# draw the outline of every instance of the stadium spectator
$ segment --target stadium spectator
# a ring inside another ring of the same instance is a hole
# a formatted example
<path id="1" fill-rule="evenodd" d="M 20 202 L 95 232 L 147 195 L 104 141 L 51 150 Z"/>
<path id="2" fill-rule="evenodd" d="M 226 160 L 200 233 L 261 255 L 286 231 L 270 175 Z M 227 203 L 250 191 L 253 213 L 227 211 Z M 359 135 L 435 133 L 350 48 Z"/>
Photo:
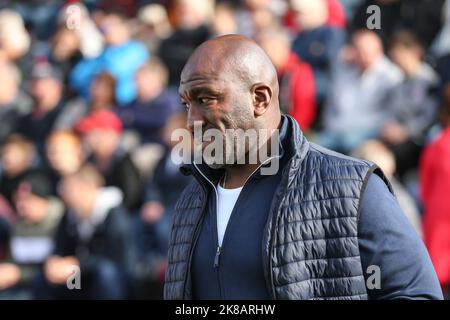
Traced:
<path id="1" fill-rule="evenodd" d="M 119 104 L 123 104 L 131 102 L 136 96 L 136 90 L 133 78 L 137 70 L 149 57 L 147 50 L 143 44 L 130 38 L 130 33 L 126 19 L 122 14 L 116 11 L 111 11 L 102 18 L 100 22 L 100 29 L 104 36 L 106 44 L 104 51 L 96 58 L 83 60 L 75 66 L 70 77 L 71 86 L 81 94 L 85 98 L 89 98 L 89 88 L 95 76 L 102 71 L 107 71 L 113 75 L 117 81 L 116 98 Z"/>
<path id="2" fill-rule="evenodd" d="M 118 105 L 115 95 L 115 91 L 117 87 L 116 80 L 113 75 L 107 72 L 101 72 L 95 76 L 90 88 L 90 92 L 89 105 L 88 112 L 93 112 L 101 110 L 110 110 L 115 109 Z"/>
<path id="3" fill-rule="evenodd" d="M 34 100 L 34 104 L 31 113 L 26 115 L 20 119 L 17 131 L 35 143 L 40 157 L 42 157 L 43 153 L 44 144 L 47 137 L 53 130 L 70 128 L 78 119 L 72 115 L 78 111 L 73 106 L 69 108 L 63 93 L 62 75 L 59 69 L 46 62 L 39 62 L 34 67 L 31 75 L 32 79 L 30 90 L 30 94 Z"/>
<path id="4" fill-rule="evenodd" d="M 329 15 L 328 4 L 326 0 L 308 1 L 310 0 L 291 0 L 291 6 L 295 13 L 295 17 L 299 30 L 293 42 L 292 49 L 302 60 L 310 64 L 314 71 L 316 92 L 319 103 L 322 103 L 325 98 L 328 88 L 328 78 L 341 48 L 345 41 L 345 33 L 341 28 L 337 28 L 327 25 Z"/>
<path id="5" fill-rule="evenodd" d="M 280 2 L 271 0 L 244 0 L 236 12 L 237 29 L 237 33 L 245 35 L 253 39 L 258 33 L 263 32 L 267 28 L 274 24 L 276 11 L 280 6 Z"/>
<path id="6" fill-rule="evenodd" d="M 27 172 L 31 170 L 32 164 L 35 154 L 35 148 L 33 144 L 22 136 L 16 135 L 11 135 L 5 140 L 1 146 L 0 159 L 0 168 L 1 172 L 0 177 L 0 259 L 4 258 L 7 251 L 7 242 L 9 238 L 10 228 L 11 223 L 15 220 L 16 216 L 13 206 L 13 193 L 19 182 Z"/>
<path id="7" fill-rule="evenodd" d="M 46 155 L 46 162 L 51 179 L 54 193 L 56 196 L 57 192 L 57 186 L 62 178 L 79 170 L 85 161 L 85 153 L 82 147 L 80 139 L 74 132 L 67 130 L 58 130 L 51 133 L 47 139 L 45 147 Z"/>
<path id="8" fill-rule="evenodd" d="M 415 35 L 407 31 L 401 31 L 393 35 L 390 43 L 389 54 L 392 60 L 403 72 L 405 76 L 401 82 L 392 88 L 385 105 L 389 114 L 381 128 L 381 137 L 395 155 L 399 176 L 403 177 L 410 170 L 417 167 L 419 156 L 425 140 L 426 133 L 436 119 L 438 104 L 438 76 L 430 66 L 422 61 L 424 49 Z"/>
<path id="9" fill-rule="evenodd" d="M 93 113 L 81 119 L 76 126 L 77 132 L 81 134 L 83 143 L 89 148 L 90 155 L 88 159 L 104 177 L 107 186 L 117 186 L 123 193 L 125 206 L 128 210 L 133 211 L 139 207 L 141 201 L 142 191 L 142 182 L 138 171 L 131 158 L 130 154 L 120 147 L 120 141 L 122 130 L 122 125 L 117 115 L 111 111 L 101 110 Z"/>
<path id="10" fill-rule="evenodd" d="M 352 59 L 349 63 L 345 62 L 339 65 L 336 69 L 331 80 L 329 95 L 323 113 L 323 123 L 324 129 L 315 137 L 319 144 L 341 152 L 348 153 L 364 141 L 378 136 L 378 131 L 388 115 L 385 105 L 388 94 L 393 87 L 401 81 L 402 75 L 400 70 L 384 56 L 381 40 L 375 33 L 367 30 L 359 30 L 352 35 Z"/>
<path id="11" fill-rule="evenodd" d="M 79 119 L 93 112 L 103 110 L 112 110 L 118 108 L 118 103 L 116 99 L 116 79 L 109 73 L 105 71 L 102 71 L 94 77 L 89 89 L 90 94 L 88 101 L 80 98 L 76 97 L 67 104 L 65 114 L 66 119 Z M 61 129 L 70 129 L 74 126 L 68 126 Z M 75 123 L 77 121 L 72 120 L 71 123 Z"/>
<path id="12" fill-rule="evenodd" d="M 113 187 L 105 188 L 102 176 L 92 165 L 85 165 L 77 172 L 64 177 L 61 186 L 61 196 L 68 208 L 60 223 L 56 232 L 54 253 L 45 263 L 44 271 L 45 277 L 41 280 L 38 298 L 69 298 L 73 297 L 88 299 L 122 299 L 127 297 L 127 289 L 126 280 L 129 275 L 130 266 L 134 263 L 127 218 L 121 206 L 122 200 L 122 195 L 119 189 Z M 67 290 L 66 283 L 68 276 L 75 265 L 80 269 L 83 277 L 82 290 Z"/>
<path id="13" fill-rule="evenodd" d="M 164 65 L 156 59 L 151 59 L 137 71 L 135 79 L 138 95 L 136 99 L 124 108 L 118 108 L 116 111 L 120 118 L 125 129 L 136 131 L 142 144 L 149 143 L 156 143 L 163 144 L 161 136 L 161 131 L 170 116 L 175 112 L 181 110 L 181 104 L 177 95 L 166 89 L 168 81 L 168 72 Z"/>
<path id="14" fill-rule="evenodd" d="M 6 139 L 1 148 L 1 164 L 2 172 L 0 180 L 0 194 L 6 198 L 10 204 L 12 204 L 13 196 L 13 192 L 16 188 L 18 183 L 22 178 L 25 173 L 29 171 L 32 167 L 35 156 L 35 147 L 32 142 L 20 135 L 11 135 Z"/>
<path id="15" fill-rule="evenodd" d="M 301 61 L 291 50 L 291 45 L 288 33 L 281 29 L 274 28 L 261 33 L 258 37 L 258 42 L 271 59 L 277 70 L 280 87 L 280 107 L 284 113 L 292 115 L 299 123 L 303 131 L 307 132 L 314 123 L 316 116 L 316 96 L 313 70 L 309 65 Z"/>
<path id="16" fill-rule="evenodd" d="M 177 86 L 179 81 L 179 77 L 182 69 L 189 56 L 194 50 L 199 45 L 210 37 L 211 33 L 207 25 L 212 13 L 212 6 L 210 0 L 189 1 L 189 0 L 174 0 L 172 16 L 173 14 L 176 26 L 174 31 L 168 38 L 163 40 L 157 53 L 169 70 L 169 86 Z"/>
<path id="17" fill-rule="evenodd" d="M 236 14 L 236 10 L 234 6 L 227 2 L 220 2 L 216 4 L 214 11 L 214 15 L 211 28 L 212 33 L 217 36 L 228 34 L 234 34 L 238 32 L 238 24 Z"/>

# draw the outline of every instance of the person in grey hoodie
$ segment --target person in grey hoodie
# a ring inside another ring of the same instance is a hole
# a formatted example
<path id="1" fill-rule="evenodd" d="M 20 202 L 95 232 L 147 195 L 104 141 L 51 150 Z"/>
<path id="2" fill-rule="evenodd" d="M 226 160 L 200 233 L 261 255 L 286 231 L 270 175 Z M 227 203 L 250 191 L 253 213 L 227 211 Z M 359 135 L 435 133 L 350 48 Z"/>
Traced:
<path id="1" fill-rule="evenodd" d="M 60 185 L 59 191 L 67 207 L 67 211 L 60 224 L 56 234 L 54 255 L 47 260 L 39 298 L 77 298 L 100 299 L 122 299 L 127 297 L 127 281 L 133 257 L 128 219 L 126 214 L 121 206 L 123 198 L 121 191 L 115 187 L 103 187 L 104 182 L 102 177 L 92 165 L 85 165 L 79 171 L 64 178 Z M 68 290 L 68 284 L 71 276 L 78 277 L 73 283 L 76 290 Z"/>
<path id="2" fill-rule="evenodd" d="M 380 136 L 394 154 L 400 178 L 403 179 L 409 170 L 417 168 L 419 158 L 425 142 L 428 130 L 436 122 L 439 102 L 439 81 L 438 76 L 430 66 L 422 61 L 424 50 L 416 35 L 408 31 L 400 31 L 393 35 L 389 49 L 389 54 L 393 62 L 398 65 L 405 75 L 402 81 L 393 87 L 386 100 L 385 106 L 388 116 L 380 131 Z"/>

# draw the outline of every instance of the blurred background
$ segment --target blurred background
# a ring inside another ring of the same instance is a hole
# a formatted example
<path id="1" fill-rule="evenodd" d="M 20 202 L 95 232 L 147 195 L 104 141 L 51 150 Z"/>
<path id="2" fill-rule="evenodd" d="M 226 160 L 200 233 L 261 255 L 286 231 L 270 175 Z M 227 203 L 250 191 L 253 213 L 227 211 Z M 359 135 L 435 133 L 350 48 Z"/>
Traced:
<path id="1" fill-rule="evenodd" d="M 0 299 L 43 299 L 66 298 L 114 299 L 161 299 L 172 212 L 178 195 L 192 178 L 181 175 L 170 157 L 172 131 L 185 126 L 186 116 L 177 94 L 180 72 L 188 57 L 199 44 L 218 35 L 237 33 L 251 37 L 264 48 L 278 70 L 282 111 L 294 117 L 310 140 L 343 153 L 377 162 L 390 179 L 402 208 L 426 244 L 444 291 L 450 283 L 450 105 L 450 0 L 162 0 L 68 1 L 46 0 L 0 1 Z M 77 276 L 75 265 L 81 269 L 81 290 L 67 290 L 67 276 Z"/>

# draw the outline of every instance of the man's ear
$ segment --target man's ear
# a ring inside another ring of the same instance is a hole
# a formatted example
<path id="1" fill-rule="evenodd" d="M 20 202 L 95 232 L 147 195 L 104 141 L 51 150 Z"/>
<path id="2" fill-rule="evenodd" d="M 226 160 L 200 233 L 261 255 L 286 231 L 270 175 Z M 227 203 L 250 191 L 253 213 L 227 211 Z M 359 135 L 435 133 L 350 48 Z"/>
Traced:
<path id="1" fill-rule="evenodd" d="M 252 101 L 254 109 L 255 116 L 260 116 L 264 114 L 269 106 L 272 98 L 273 93 L 271 87 L 263 83 L 258 83 L 254 85 L 253 85 L 251 89 L 252 95 Z"/>

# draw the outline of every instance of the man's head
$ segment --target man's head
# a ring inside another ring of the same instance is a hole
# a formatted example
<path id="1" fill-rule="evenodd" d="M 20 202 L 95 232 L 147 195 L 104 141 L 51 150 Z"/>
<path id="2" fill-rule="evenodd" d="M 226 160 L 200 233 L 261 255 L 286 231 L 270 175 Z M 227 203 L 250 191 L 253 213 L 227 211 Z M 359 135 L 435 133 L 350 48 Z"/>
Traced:
<path id="1" fill-rule="evenodd" d="M 32 171 L 23 176 L 17 186 L 14 193 L 14 204 L 19 217 L 29 224 L 35 224 L 41 222 L 47 216 L 48 212 L 49 198 L 52 194 L 52 187 L 49 178 L 44 173 L 36 171 Z"/>
<path id="2" fill-rule="evenodd" d="M 46 141 L 46 157 L 52 169 L 56 171 L 59 175 L 64 176 L 72 173 L 78 170 L 83 163 L 84 157 L 80 140 L 76 134 L 70 131 L 62 130 L 52 132 Z"/>
<path id="3" fill-rule="evenodd" d="M 88 164 L 84 165 L 77 171 L 64 177 L 59 186 L 59 192 L 67 207 L 71 209 L 81 218 L 87 218 L 91 213 L 99 190 L 104 184 L 104 178 L 93 165 Z"/>
<path id="4" fill-rule="evenodd" d="M 238 24 L 236 14 L 236 10 L 230 3 L 224 2 L 220 2 L 216 4 L 214 11 L 214 16 L 212 20 L 212 30 L 215 35 L 219 35 L 232 34 L 236 33 L 238 29 Z"/>
<path id="5" fill-rule="evenodd" d="M 326 0 L 291 0 L 291 5 L 292 9 L 295 13 L 296 21 L 302 31 L 312 30 L 325 25 L 329 17 L 328 4 Z"/>
<path id="6" fill-rule="evenodd" d="M 209 0 L 199 0 L 195 1 L 189 0 L 175 0 L 173 10 L 177 24 L 178 28 L 192 30 L 197 28 L 202 25 L 207 24 L 211 17 L 213 13 L 213 1 Z"/>
<path id="7" fill-rule="evenodd" d="M 96 76 L 90 87 L 90 94 L 91 106 L 92 110 L 97 111 L 103 109 L 108 109 L 113 107 L 117 105 L 116 98 L 116 80 L 113 75 L 105 71 L 103 71 Z"/>
<path id="8" fill-rule="evenodd" d="M 399 31 L 393 35 L 390 41 L 389 50 L 389 55 L 393 61 L 395 63 L 405 72 L 408 74 L 411 74 L 417 71 L 421 64 L 421 60 L 424 53 L 424 49 L 418 38 L 414 33 L 407 31 Z"/>
<path id="9" fill-rule="evenodd" d="M 41 109 L 43 111 L 49 111 L 56 107 L 62 97 L 63 87 L 63 79 L 61 71 L 54 66 L 46 62 L 40 62 L 33 66 L 31 77 L 30 95 L 36 100 L 36 107 Z"/>
<path id="10" fill-rule="evenodd" d="M 104 36 L 106 43 L 111 46 L 119 46 L 129 41 L 130 37 L 130 33 L 126 18 L 120 11 L 114 10 L 109 11 L 104 13 L 106 14 L 102 18 L 100 24 L 100 30 Z"/>
<path id="11" fill-rule="evenodd" d="M 186 106 L 188 114 L 188 128 L 193 132 L 195 122 L 201 123 L 203 132 L 208 129 L 218 129 L 225 138 L 225 129 L 240 129 L 244 130 L 253 129 L 263 129 L 272 130 L 277 128 L 281 118 L 278 99 L 279 90 L 276 70 L 267 54 L 254 41 L 239 35 L 227 35 L 212 39 L 199 46 L 191 56 L 182 71 L 179 91 L 182 102 Z M 203 148 L 207 146 L 203 143 Z"/>
<path id="12" fill-rule="evenodd" d="M 164 89 L 167 85 L 169 76 L 167 69 L 161 61 L 160 62 L 157 58 L 153 58 L 145 64 L 139 68 L 135 76 L 135 81 L 138 93 L 138 96 L 141 101 L 150 101 L 157 97 Z"/>
<path id="13" fill-rule="evenodd" d="M 8 137 L 4 143 L 1 149 L 0 156 L 1 165 L 3 169 L 3 174 L 9 177 L 15 177 L 24 172 L 29 168 L 30 168 L 35 155 L 35 148 L 31 141 L 20 135 L 15 134 Z"/>
<path id="14" fill-rule="evenodd" d="M 356 30 L 352 35 L 352 48 L 354 51 L 354 63 L 363 71 L 369 68 L 377 62 L 383 55 L 383 46 L 381 40 L 378 35 L 374 32 L 366 29 Z"/>
<path id="15" fill-rule="evenodd" d="M 106 159 L 110 157 L 116 150 L 119 144 L 122 131 L 122 125 L 120 120 L 116 114 L 111 111 L 103 110 L 96 111 L 80 120 L 76 126 L 76 131 L 81 134 L 83 143 L 85 143 L 89 149 L 97 158 Z"/>

